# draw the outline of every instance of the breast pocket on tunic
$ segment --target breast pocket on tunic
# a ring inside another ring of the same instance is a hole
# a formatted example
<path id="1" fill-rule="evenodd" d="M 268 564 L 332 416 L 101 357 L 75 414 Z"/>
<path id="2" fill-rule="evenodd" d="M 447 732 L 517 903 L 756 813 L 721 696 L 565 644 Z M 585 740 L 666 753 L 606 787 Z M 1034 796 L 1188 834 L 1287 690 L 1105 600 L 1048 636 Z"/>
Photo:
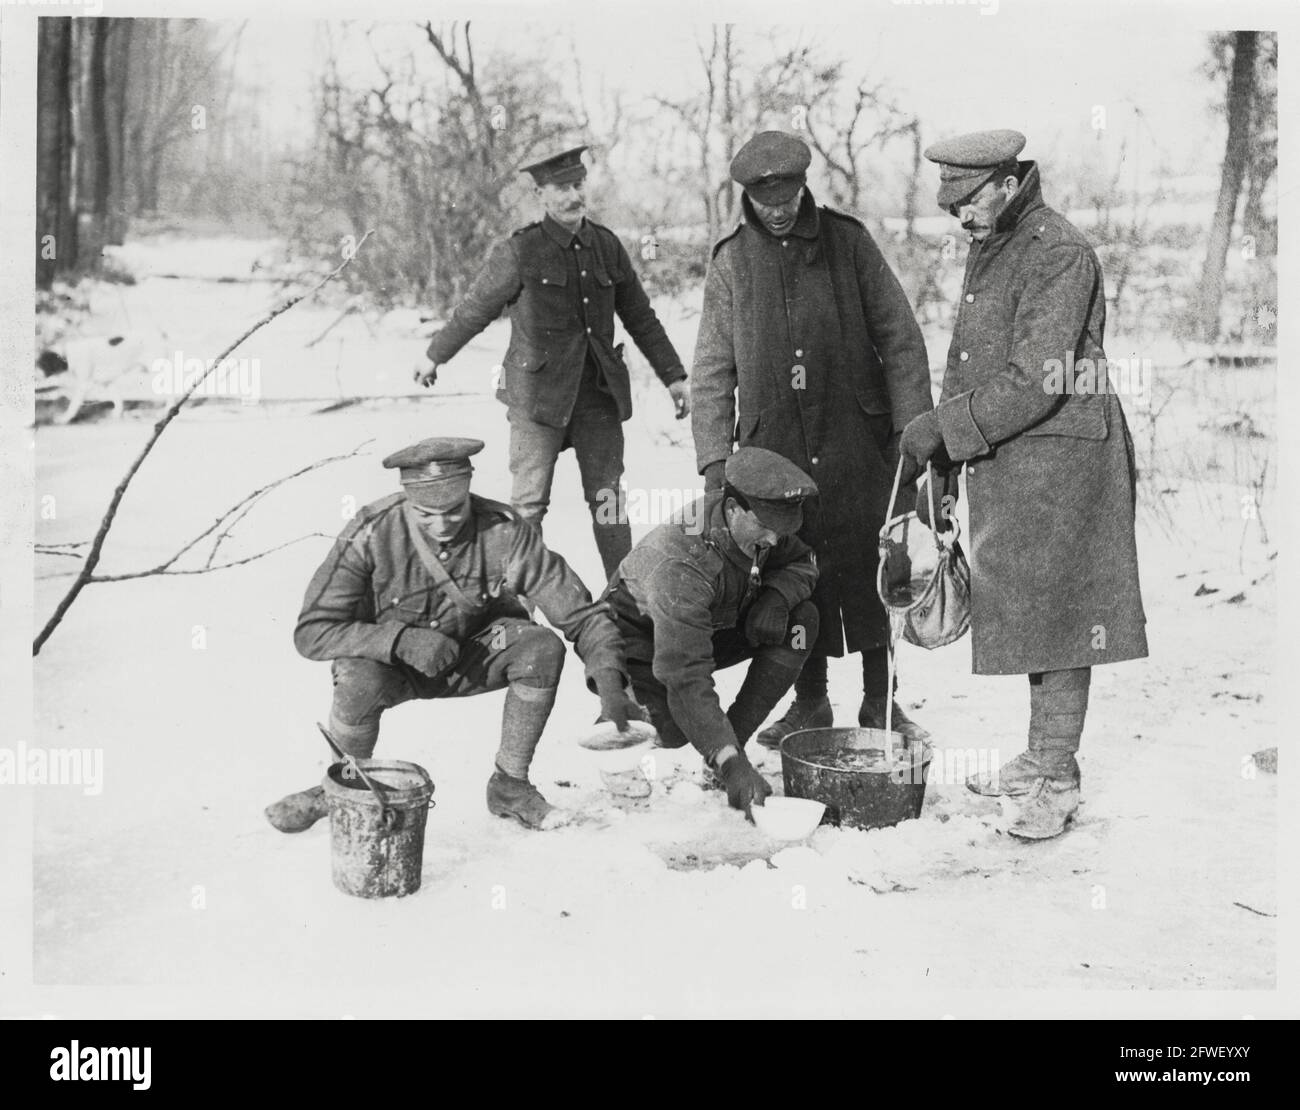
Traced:
<path id="1" fill-rule="evenodd" d="M 422 589 L 417 591 L 402 593 L 391 591 L 385 594 L 375 594 L 376 623 L 398 623 L 409 626 L 427 625 L 430 611 L 430 596 L 428 590 Z"/>
<path id="2" fill-rule="evenodd" d="M 564 330 L 574 325 L 577 321 L 572 292 L 568 287 L 569 279 L 564 263 L 541 265 L 524 271 L 522 275 L 525 287 L 528 322 L 532 330 L 549 331 Z"/>

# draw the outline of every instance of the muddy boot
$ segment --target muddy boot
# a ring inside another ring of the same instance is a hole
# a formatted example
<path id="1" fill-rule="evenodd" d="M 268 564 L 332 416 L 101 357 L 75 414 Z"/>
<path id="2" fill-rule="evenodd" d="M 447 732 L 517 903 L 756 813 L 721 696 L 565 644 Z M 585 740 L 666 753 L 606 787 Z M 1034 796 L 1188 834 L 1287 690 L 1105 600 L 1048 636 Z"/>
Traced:
<path id="1" fill-rule="evenodd" d="M 781 719 L 759 732 L 756 737 L 759 744 L 770 749 L 778 749 L 787 735 L 804 729 L 832 727 L 833 721 L 833 710 L 827 697 L 823 695 L 818 699 L 810 701 L 796 697 Z"/>
<path id="2" fill-rule="evenodd" d="M 318 785 L 303 791 L 289 795 L 267 807 L 264 812 L 271 825 L 281 832 L 294 833 L 308 830 L 319 820 L 329 814 L 323 787 Z"/>
<path id="3" fill-rule="evenodd" d="M 489 780 L 486 793 L 488 811 L 496 816 L 512 818 L 529 829 L 544 830 L 558 827 L 566 822 L 567 815 L 561 810 L 549 804 L 530 781 L 513 777 L 497 768 Z"/>
<path id="4" fill-rule="evenodd" d="M 1080 784 L 1080 771 L 1073 755 L 1051 759 L 1049 765 L 1042 752 L 1025 751 L 999 768 L 967 777 L 966 784 L 968 789 L 980 795 L 1021 797 L 1029 794 L 1037 780 L 1045 776 L 1054 778 L 1077 789 Z"/>
<path id="5" fill-rule="evenodd" d="M 1052 838 L 1064 832 L 1068 823 L 1075 815 L 1079 806 L 1080 792 L 1077 784 L 1045 777 L 1036 779 L 1017 817 L 1007 830 L 1010 834 L 1022 839 L 1039 840 Z"/>
<path id="6" fill-rule="evenodd" d="M 890 723 L 891 730 L 903 736 L 908 744 L 928 740 L 930 733 L 909 718 L 894 701 Z M 884 730 L 886 721 L 886 698 L 864 697 L 858 717 L 860 727 Z"/>

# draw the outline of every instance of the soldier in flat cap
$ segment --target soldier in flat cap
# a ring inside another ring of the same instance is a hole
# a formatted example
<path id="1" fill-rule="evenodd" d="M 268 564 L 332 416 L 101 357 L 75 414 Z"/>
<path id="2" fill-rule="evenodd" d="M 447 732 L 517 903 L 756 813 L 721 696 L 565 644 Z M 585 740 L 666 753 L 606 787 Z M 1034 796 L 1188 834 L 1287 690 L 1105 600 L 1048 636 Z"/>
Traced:
<path id="1" fill-rule="evenodd" d="M 509 507 L 470 493 L 471 456 L 484 447 L 478 439 L 429 439 L 388 456 L 382 465 L 400 470 L 401 491 L 364 507 L 347 526 L 309 584 L 294 635 L 296 649 L 308 659 L 333 661 L 333 700 L 329 729 L 337 745 L 349 756 L 366 759 L 374 752 L 383 711 L 411 699 L 459 698 L 506 688 L 500 744 L 487 790 L 488 811 L 534 828 L 549 828 L 563 819 L 528 779 L 529 765 L 555 700 L 566 647 L 555 633 L 532 622 L 517 596 L 524 593 L 572 644 L 585 664 L 588 687 L 598 691 L 605 716 L 626 730 L 628 701 L 621 644 L 606 604 L 596 602 L 564 560 L 544 545 L 538 532 Z M 322 788 L 314 787 L 269 806 L 267 817 L 282 832 L 302 831 L 327 813 Z"/>
<path id="2" fill-rule="evenodd" d="M 649 301 L 624 247 L 612 230 L 587 218 L 584 191 L 585 170 L 579 147 L 523 168 L 532 176 L 545 216 L 496 244 L 477 278 L 443 329 L 433 336 L 427 353 L 434 366 L 416 378 L 427 386 L 436 381 L 437 369 L 510 306 L 511 336 L 495 394 L 509 409 L 513 506 L 540 529 L 548 507 L 557 455 L 571 447 L 575 453 L 606 576 L 632 547 L 621 487 L 624 447 L 623 424 L 631 414 L 630 380 L 621 345 L 613 344 L 616 315 L 669 391 L 680 419 L 690 412 L 686 373 Z"/>
<path id="3" fill-rule="evenodd" d="M 1147 652 L 1134 534 L 1135 478 L 1133 447 L 1119 399 L 1108 389 L 1104 349 L 1105 293 L 1099 259 L 1083 235 L 1043 201 L 1038 164 L 1017 159 L 1026 137 L 1003 129 L 965 135 L 932 145 L 924 155 L 940 165 L 939 206 L 960 220 L 972 241 L 939 405 L 906 426 L 900 447 L 915 471 L 928 460 L 965 469 L 971 529 L 972 670 L 979 674 L 1028 674 L 1030 696 L 1029 749 L 993 774 L 972 777 L 967 785 L 979 794 L 1019 796 L 1025 803 L 1009 832 L 1028 840 L 1061 834 L 1079 806 L 1080 771 L 1076 758 L 1088 702 L 1092 666 L 1143 657 Z M 1089 368 L 1087 388 L 1063 388 L 1062 368 Z M 947 477 L 948 494 L 957 495 L 956 468 Z"/>
<path id="4" fill-rule="evenodd" d="M 810 600 L 819 574 L 812 550 L 796 536 L 803 522 L 803 502 L 818 491 L 813 479 L 783 457 L 761 448 L 747 447 L 731 455 L 725 464 L 722 485 L 650 532 L 621 563 L 605 592 L 625 642 L 627 665 L 637 700 L 644 705 L 664 747 L 694 746 L 704 758 L 707 771 L 721 780 L 732 806 L 748 812 L 772 791 L 744 753 L 745 744 L 791 686 L 818 634 L 818 611 Z M 712 673 L 749 660 L 749 670 L 731 707 L 722 711 Z"/>
<path id="5" fill-rule="evenodd" d="M 828 657 L 861 651 L 863 696 L 857 719 L 863 727 L 883 728 L 888 695 L 888 620 L 874 589 L 878 533 L 884 519 L 897 462 L 897 436 L 910 419 L 932 409 L 926 348 L 904 291 L 871 235 L 857 218 L 817 204 L 805 182 L 811 151 L 799 138 L 768 130 L 748 141 L 731 162 L 731 175 L 744 189 L 739 226 L 713 247 L 693 368 L 693 428 L 698 466 L 709 489 L 718 487 L 734 443 L 770 448 L 812 475 L 821 493 L 808 505 L 802 538 L 816 550 L 820 576 L 813 599 L 820 616 L 820 635 L 795 686 L 795 698 L 783 718 L 759 734 L 760 742 L 775 748 L 788 732 L 833 724 L 827 692 Z M 894 728 L 913 739 L 925 732 L 894 707 Z"/>

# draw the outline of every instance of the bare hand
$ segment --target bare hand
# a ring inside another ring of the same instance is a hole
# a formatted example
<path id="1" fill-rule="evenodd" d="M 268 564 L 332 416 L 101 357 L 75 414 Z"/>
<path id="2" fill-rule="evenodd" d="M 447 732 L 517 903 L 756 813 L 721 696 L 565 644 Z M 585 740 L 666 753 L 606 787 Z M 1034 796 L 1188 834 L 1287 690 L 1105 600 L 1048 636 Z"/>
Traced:
<path id="1" fill-rule="evenodd" d="M 690 393 L 688 381 L 684 379 L 680 379 L 670 384 L 668 388 L 676 410 L 676 419 L 681 420 L 690 414 Z"/>
<path id="2" fill-rule="evenodd" d="M 415 367 L 413 373 L 413 379 L 426 388 L 435 384 L 437 380 L 439 364 L 435 363 L 426 369 L 424 369 L 420 366 Z"/>

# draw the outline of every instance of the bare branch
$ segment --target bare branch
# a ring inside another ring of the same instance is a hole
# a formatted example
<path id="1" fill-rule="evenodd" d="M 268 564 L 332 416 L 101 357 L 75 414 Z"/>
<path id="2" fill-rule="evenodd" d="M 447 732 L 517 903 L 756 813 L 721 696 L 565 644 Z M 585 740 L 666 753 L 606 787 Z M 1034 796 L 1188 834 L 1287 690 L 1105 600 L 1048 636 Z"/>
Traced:
<path id="1" fill-rule="evenodd" d="M 346 453 L 318 460 L 279 478 L 253 491 L 226 510 L 210 525 L 163 562 L 151 568 L 114 575 L 99 575 L 90 577 L 92 582 L 116 581 L 169 574 L 195 574 L 242 564 L 287 546 L 282 544 L 250 558 L 223 564 L 214 563 L 222 543 L 232 535 L 233 529 L 265 495 L 275 488 L 307 473 L 333 463 L 355 457 L 375 440 L 369 439 Z M 221 529 L 202 567 L 195 568 L 173 569 L 176 563 L 187 553 L 218 529 Z M 78 553 L 48 550 L 42 553 L 68 555 L 80 558 Z M 41 577 L 65 577 L 63 571 Z M 43 547 L 53 548 L 66 545 L 37 545 L 38 551 Z M 90 541 L 80 541 L 78 546 Z"/>
<path id="2" fill-rule="evenodd" d="M 92 542 L 86 560 L 77 577 L 33 643 L 33 655 L 39 654 L 41 647 L 57 627 L 84 587 L 88 584 L 99 561 L 104 543 L 116 517 L 119 506 L 132 480 L 169 424 L 208 377 L 248 338 L 274 319 L 305 299 L 314 295 L 343 271 L 373 232 L 368 229 L 356 247 L 343 262 L 309 290 L 290 298 L 257 321 L 224 350 L 169 407 L 156 424 L 152 433 L 115 489 Z"/>
<path id="3" fill-rule="evenodd" d="M 313 532 L 247 557 L 218 565 L 184 569 L 149 570 L 112 575 L 92 576 L 90 582 L 101 583 L 129 580 L 150 576 L 175 576 L 204 574 L 248 564 L 310 538 L 334 538 L 323 533 Z"/>

